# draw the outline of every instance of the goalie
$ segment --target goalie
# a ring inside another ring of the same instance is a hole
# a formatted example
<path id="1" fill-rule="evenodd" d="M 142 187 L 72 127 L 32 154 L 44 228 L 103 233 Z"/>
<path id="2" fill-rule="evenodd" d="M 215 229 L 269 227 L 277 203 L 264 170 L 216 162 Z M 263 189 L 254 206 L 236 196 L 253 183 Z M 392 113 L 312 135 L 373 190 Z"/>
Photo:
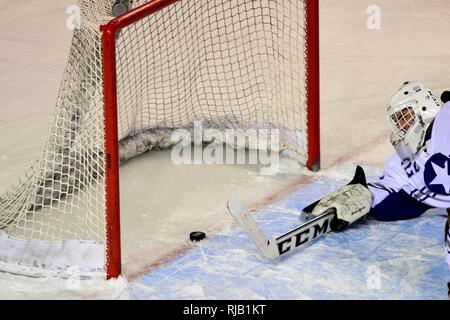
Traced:
<path id="1" fill-rule="evenodd" d="M 450 171 L 450 102 L 449 92 L 445 92 L 441 98 L 443 107 L 432 91 L 419 82 L 405 82 L 401 88 L 394 93 L 390 99 L 387 111 L 392 127 L 391 142 L 397 153 L 386 160 L 383 176 L 375 183 L 366 184 L 365 180 L 355 186 L 351 184 L 308 207 L 303 210 L 316 216 L 321 214 L 331 207 L 337 208 L 333 231 L 339 231 L 360 218 L 367 216 L 380 221 L 393 221 L 417 218 L 431 208 L 446 208 L 450 220 Z M 450 245 L 449 222 L 447 221 L 445 229 L 445 241 L 447 261 L 450 267 Z"/>
<path id="2" fill-rule="evenodd" d="M 392 221 L 416 218 L 432 208 L 450 208 L 450 93 L 446 92 L 442 95 L 443 107 L 431 90 L 418 82 L 407 82 L 391 96 L 387 110 L 392 126 L 391 142 L 397 152 L 386 161 L 383 176 L 375 183 L 367 184 L 363 169 L 358 166 L 353 180 L 346 186 L 304 208 L 303 212 L 314 218 L 302 225 L 275 239 L 268 240 L 253 218 L 238 201 L 230 200 L 228 204 L 229 211 L 258 247 L 264 256 L 271 258 L 277 257 L 305 244 L 321 235 L 330 231 L 341 231 L 359 219 L 367 216 L 380 221 Z M 445 230 L 447 261 L 450 267 L 450 236 L 447 223 Z"/>

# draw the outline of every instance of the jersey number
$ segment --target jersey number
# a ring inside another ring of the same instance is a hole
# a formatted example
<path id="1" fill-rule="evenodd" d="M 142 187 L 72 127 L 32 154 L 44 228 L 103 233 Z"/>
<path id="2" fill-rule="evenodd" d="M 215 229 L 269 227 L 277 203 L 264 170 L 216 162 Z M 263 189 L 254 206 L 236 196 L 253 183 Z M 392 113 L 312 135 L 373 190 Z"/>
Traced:
<path id="1" fill-rule="evenodd" d="M 404 169 L 408 176 L 408 178 L 412 178 L 411 177 L 419 172 L 420 172 L 420 167 L 415 163 L 417 162 L 410 162 Z"/>

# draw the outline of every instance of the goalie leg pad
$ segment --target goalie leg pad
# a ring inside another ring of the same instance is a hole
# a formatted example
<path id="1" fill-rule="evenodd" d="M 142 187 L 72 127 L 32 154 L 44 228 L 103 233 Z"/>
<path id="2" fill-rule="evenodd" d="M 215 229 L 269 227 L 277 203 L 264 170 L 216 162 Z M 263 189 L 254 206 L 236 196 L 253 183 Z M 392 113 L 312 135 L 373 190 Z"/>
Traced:
<path id="1" fill-rule="evenodd" d="M 360 184 L 348 185 L 324 198 L 318 203 L 312 212 L 313 215 L 320 215 L 330 208 L 335 208 L 337 218 L 351 224 L 368 214 L 371 207 L 372 199 L 370 190 L 366 187 Z"/>
<path id="2" fill-rule="evenodd" d="M 313 214 L 315 216 L 321 215 L 328 210 L 333 208 L 336 212 L 336 218 L 333 222 L 332 230 L 339 231 L 368 214 L 371 208 L 372 200 L 372 195 L 370 190 L 367 186 L 364 170 L 358 165 L 353 179 L 349 184 L 342 188 L 315 202 L 303 210 L 304 212 Z"/>

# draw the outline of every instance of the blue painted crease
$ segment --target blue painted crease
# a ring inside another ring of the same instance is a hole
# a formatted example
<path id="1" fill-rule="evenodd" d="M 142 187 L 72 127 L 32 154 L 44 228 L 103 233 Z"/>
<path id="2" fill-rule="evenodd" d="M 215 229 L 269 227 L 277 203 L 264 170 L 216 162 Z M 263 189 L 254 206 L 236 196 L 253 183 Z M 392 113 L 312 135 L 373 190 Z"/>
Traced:
<path id="1" fill-rule="evenodd" d="M 257 249 L 245 233 L 236 225 L 145 276 L 130 285 L 130 299 L 273 299 L 278 300 L 317 299 L 447 299 L 447 283 L 450 279 L 450 274 L 444 255 L 444 232 L 445 218 L 443 210 L 434 209 L 417 219 L 397 222 L 382 222 L 367 220 L 354 224 L 345 232 L 328 234 L 305 248 L 296 250 L 285 257 L 271 261 L 260 256 Z M 346 183 L 342 180 L 322 177 L 259 212 L 256 219 L 268 236 L 278 236 L 303 222 L 297 212 L 310 203 Z"/>

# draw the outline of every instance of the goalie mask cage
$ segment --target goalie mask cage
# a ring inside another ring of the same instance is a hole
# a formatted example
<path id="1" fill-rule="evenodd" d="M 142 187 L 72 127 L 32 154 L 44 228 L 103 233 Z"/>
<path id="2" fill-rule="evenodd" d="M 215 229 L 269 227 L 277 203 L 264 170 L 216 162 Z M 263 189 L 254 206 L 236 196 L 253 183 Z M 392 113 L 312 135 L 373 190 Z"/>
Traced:
<path id="1" fill-rule="evenodd" d="M 74 31 L 68 63 L 64 73 L 49 134 L 42 156 L 27 172 L 18 184 L 0 197 L 0 270 L 31 276 L 69 276 L 76 272 L 81 275 L 115 277 L 121 274 L 119 199 L 119 162 L 155 148 L 166 148 L 174 144 L 169 134 L 176 128 L 192 129 L 194 121 L 202 121 L 203 127 L 218 130 L 228 129 L 278 129 L 281 153 L 294 158 L 309 169 L 319 169 L 319 63 L 318 0 L 133 0 L 131 11 L 117 18 L 111 16 L 113 0 L 79 0 L 80 24 Z"/>

